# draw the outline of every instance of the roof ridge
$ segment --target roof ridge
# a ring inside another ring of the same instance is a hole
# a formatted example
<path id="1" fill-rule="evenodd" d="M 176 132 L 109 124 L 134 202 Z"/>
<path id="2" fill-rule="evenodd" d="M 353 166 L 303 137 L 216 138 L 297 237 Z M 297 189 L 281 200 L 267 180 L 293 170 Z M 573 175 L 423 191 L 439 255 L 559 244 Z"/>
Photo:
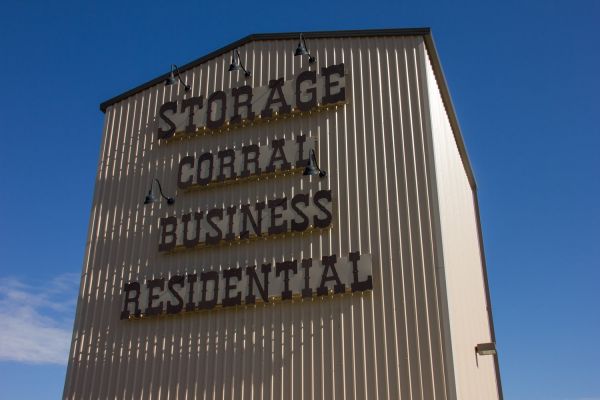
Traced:
<path id="1" fill-rule="evenodd" d="M 410 28 L 351 30 L 321 31 L 303 32 L 304 37 L 315 39 L 319 38 L 354 37 L 385 36 L 427 36 L 431 34 L 431 29 L 426 27 L 424 28 Z M 180 71 L 188 70 L 197 66 L 211 59 L 233 50 L 243 45 L 253 41 L 280 40 L 287 40 L 297 38 L 301 32 L 283 32 L 281 33 L 265 33 L 251 34 L 207 54 L 197 59 L 179 67 Z M 105 101 L 100 104 L 100 111 L 105 112 L 108 107 L 116 103 L 132 96 L 143 90 L 160 83 L 169 77 L 168 72 L 147 82 L 137 86 Z"/>

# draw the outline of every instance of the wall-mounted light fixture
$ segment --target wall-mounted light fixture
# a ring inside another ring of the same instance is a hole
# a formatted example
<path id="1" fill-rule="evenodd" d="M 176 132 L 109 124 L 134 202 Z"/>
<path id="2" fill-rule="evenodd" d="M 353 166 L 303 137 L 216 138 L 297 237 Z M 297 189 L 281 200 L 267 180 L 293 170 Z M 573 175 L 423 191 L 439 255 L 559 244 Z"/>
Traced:
<path id="1" fill-rule="evenodd" d="M 295 56 L 299 56 L 308 55 L 309 57 L 309 64 L 315 63 L 317 59 L 310 54 L 306 45 L 306 42 L 304 38 L 302 32 L 300 35 L 300 39 L 297 47 L 295 51 Z"/>
<path id="2" fill-rule="evenodd" d="M 165 85 L 168 86 L 176 83 L 178 79 L 184 87 L 185 92 L 188 92 L 192 88 L 188 85 L 182 80 L 180 72 L 178 68 L 175 64 L 172 64 L 170 73 L 169 77 L 165 80 Z"/>
<path id="3" fill-rule="evenodd" d="M 481 355 L 496 355 L 497 353 L 496 347 L 495 343 L 491 342 L 492 343 L 481 343 L 476 345 L 475 350 L 476 354 Z"/>
<path id="4" fill-rule="evenodd" d="M 305 169 L 303 173 L 303 175 L 308 176 L 313 176 L 318 174 L 321 178 L 325 177 L 327 176 L 327 172 L 321 169 L 318 165 L 316 158 L 315 153 L 313 149 L 311 149 L 309 157 L 309 162 Z"/>
<path id="5" fill-rule="evenodd" d="M 236 48 L 232 53 L 232 61 L 230 65 L 229 70 L 231 72 L 241 70 L 245 71 L 244 72 L 246 77 L 250 77 L 251 73 L 245 68 L 241 61 L 241 58 L 238 50 Z"/>
<path id="6" fill-rule="evenodd" d="M 147 196 L 146 197 L 144 203 L 146 205 L 152 203 L 156 201 L 156 199 L 153 194 L 153 186 L 155 181 L 158 185 L 159 191 L 161 196 L 167 201 L 167 204 L 171 205 L 175 203 L 175 199 L 172 197 L 168 197 L 164 195 L 161 185 L 158 179 L 155 178 L 151 183 L 151 186 Z"/>

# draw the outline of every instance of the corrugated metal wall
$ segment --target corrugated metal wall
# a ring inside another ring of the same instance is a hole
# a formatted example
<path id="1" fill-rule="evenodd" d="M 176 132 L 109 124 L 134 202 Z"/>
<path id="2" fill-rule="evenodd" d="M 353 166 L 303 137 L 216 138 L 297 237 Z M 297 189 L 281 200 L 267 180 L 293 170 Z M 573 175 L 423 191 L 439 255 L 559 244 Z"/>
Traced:
<path id="1" fill-rule="evenodd" d="M 474 190 L 467 176 L 431 63 L 428 58 L 426 68 L 428 92 L 428 103 L 430 110 L 433 151 L 441 233 L 443 260 L 439 260 L 439 266 L 443 269 L 449 314 L 449 329 L 457 398 L 466 400 L 495 399 L 499 397 L 493 356 L 475 356 L 475 346 L 480 343 L 488 343 L 492 341 L 484 281 L 484 272 L 478 233 L 477 210 L 474 201 Z"/>
<path id="2" fill-rule="evenodd" d="M 152 128 L 160 105 L 179 96 L 182 86 L 155 86 L 107 109 L 79 301 L 65 389 L 65 398 L 145 398 L 388 399 L 442 399 L 454 397 L 447 394 L 442 337 L 431 214 L 432 200 L 425 141 L 423 97 L 427 90 L 423 74 L 426 57 L 422 36 L 310 40 L 309 48 L 317 56 L 317 68 L 344 62 L 349 76 L 347 106 L 214 135 L 158 144 Z M 123 282 L 186 272 L 227 268 L 263 262 L 336 254 L 340 257 L 357 250 L 372 255 L 374 290 L 369 294 L 319 298 L 160 318 L 120 321 Z M 329 231 L 168 254 L 157 254 L 159 217 L 191 211 L 322 189 L 331 188 L 335 201 L 333 227 Z M 282 138 L 293 139 L 298 133 L 317 138 L 319 164 L 329 172 L 326 179 L 293 175 L 179 194 L 172 208 L 163 201 L 145 207 L 142 203 L 152 177 L 159 178 L 166 193 L 176 194 L 177 163 L 184 155 Z M 296 40 L 256 41 L 239 48 L 243 62 L 252 71 L 251 86 L 258 87 L 279 76 L 287 79 L 307 66 L 307 59 L 293 56 Z M 243 85 L 243 74 L 228 73 L 229 53 L 182 74 L 196 96 Z"/>

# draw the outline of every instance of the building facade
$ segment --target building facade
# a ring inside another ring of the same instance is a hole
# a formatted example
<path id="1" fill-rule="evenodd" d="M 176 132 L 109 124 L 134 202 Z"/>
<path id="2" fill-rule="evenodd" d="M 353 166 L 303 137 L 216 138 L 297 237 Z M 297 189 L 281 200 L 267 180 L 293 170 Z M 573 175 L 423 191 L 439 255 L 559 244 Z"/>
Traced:
<path id="1" fill-rule="evenodd" d="M 297 33 L 251 35 L 101 104 L 105 123 L 65 389 L 64 398 L 343 399 L 502 399 L 474 178 L 429 29 L 392 30 L 327 32 Z"/>

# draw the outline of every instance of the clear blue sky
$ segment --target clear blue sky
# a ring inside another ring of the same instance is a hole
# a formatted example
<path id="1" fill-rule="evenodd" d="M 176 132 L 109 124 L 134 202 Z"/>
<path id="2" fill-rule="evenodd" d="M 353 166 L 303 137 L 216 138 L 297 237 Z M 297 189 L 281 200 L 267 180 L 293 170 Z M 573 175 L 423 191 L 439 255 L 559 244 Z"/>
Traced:
<path id="1" fill-rule="evenodd" d="M 0 175 L 0 397 L 8 399 L 56 399 L 62 392 L 78 282 L 83 256 L 103 122 L 98 103 L 168 71 L 170 63 L 183 64 L 251 33 L 430 26 L 433 32 L 478 182 L 486 253 L 505 399 L 600 399 L 600 77 L 600 1 L 578 1 L 406 1 L 387 1 L 260 2 L 202 1 L 172 3 L 145 1 L 63 2 L 6 2 L 0 13 L 1 126 Z"/>

